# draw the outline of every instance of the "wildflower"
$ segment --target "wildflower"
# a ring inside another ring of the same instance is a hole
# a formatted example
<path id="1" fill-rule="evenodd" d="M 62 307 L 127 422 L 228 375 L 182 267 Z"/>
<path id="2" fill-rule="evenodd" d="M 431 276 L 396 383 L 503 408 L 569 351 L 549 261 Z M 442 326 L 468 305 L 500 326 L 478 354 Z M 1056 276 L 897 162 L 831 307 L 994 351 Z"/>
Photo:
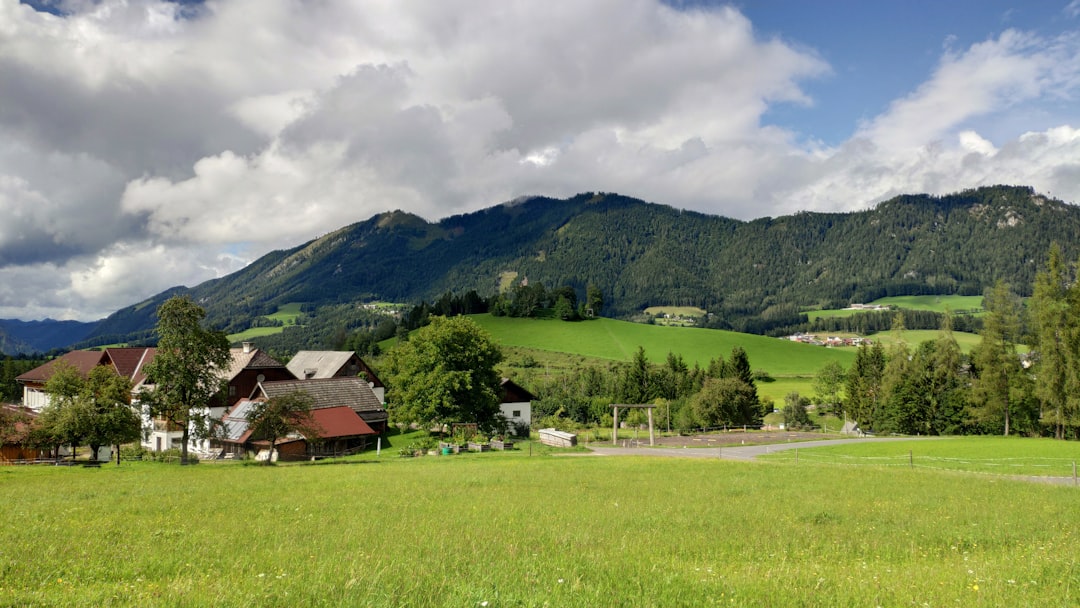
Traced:
<path id="1" fill-rule="evenodd" d="M 558 581 L 559 584 L 563 584 L 564 583 L 564 579 L 563 578 L 559 578 Z"/>
<path id="2" fill-rule="evenodd" d="M 975 583 L 972 587 L 973 591 L 978 592 L 979 588 L 980 587 L 976 584 Z"/>

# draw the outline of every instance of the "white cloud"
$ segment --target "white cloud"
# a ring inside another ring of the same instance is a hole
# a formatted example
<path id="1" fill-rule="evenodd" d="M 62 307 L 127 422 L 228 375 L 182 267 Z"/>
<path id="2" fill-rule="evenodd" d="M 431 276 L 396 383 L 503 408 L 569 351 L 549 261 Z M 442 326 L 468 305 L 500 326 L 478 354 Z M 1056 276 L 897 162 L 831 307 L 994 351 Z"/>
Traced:
<path id="1" fill-rule="evenodd" d="M 831 148 L 813 144 L 812 126 L 797 134 L 762 123 L 775 104 L 814 104 L 802 85 L 832 72 L 815 52 L 756 36 L 752 23 L 732 7 L 678 11 L 655 0 L 603 0 L 581 4 L 472 0 L 420 4 L 383 0 L 362 3 L 247 0 L 208 3 L 189 18 L 178 17 L 180 5 L 149 0 L 70 1 L 68 18 L 40 14 L 13 0 L 0 0 L 0 210 L 0 277 L 24 279 L 34 268 L 37 293 L 0 289 L 0 317 L 60 314 L 91 317 L 178 284 L 194 284 L 230 271 L 253 255 L 296 244 L 388 209 L 401 208 L 432 219 L 488 206 L 526 193 L 565 196 L 588 190 L 614 191 L 672 205 L 743 218 L 810 210 L 853 210 L 903 192 L 946 192 L 988 183 L 1025 183 L 1068 200 L 1080 200 L 1077 127 L 1045 104 L 1070 107 L 1080 85 L 1080 36 L 1048 38 L 1010 30 L 963 50 L 950 43 L 928 81 L 859 127 L 853 139 Z"/>

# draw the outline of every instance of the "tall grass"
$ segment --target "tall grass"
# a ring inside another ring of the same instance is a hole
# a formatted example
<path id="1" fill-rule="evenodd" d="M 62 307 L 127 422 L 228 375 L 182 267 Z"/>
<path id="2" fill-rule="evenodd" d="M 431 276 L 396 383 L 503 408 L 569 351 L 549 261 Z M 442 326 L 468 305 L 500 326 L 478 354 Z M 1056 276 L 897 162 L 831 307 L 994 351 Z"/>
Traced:
<path id="1" fill-rule="evenodd" d="M 0 531 L 0 605 L 275 606 L 702 606 L 1075 605 L 1079 599 L 1080 506 L 1075 489 L 917 471 L 779 465 L 657 458 L 525 457 L 517 455 L 386 460 L 354 465 L 252 467 L 208 464 L 189 467 L 135 464 L 91 470 L 68 468 L 6 468 L 0 474 L 7 524 Z"/>

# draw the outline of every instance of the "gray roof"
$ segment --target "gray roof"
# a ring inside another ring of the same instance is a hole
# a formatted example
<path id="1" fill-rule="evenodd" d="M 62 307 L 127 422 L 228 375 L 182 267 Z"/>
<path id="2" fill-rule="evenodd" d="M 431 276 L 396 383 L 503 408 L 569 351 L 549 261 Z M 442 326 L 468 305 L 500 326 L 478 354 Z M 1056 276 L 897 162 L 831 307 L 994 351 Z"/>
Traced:
<path id="1" fill-rule="evenodd" d="M 240 442 L 241 438 L 247 433 L 248 429 L 247 415 L 256 402 L 246 399 L 242 399 L 221 419 L 221 424 L 223 431 L 223 435 L 222 439 L 233 442 Z"/>
<path id="2" fill-rule="evenodd" d="M 357 377 L 335 377 L 320 379 L 272 381 L 261 382 L 256 392 L 261 391 L 265 397 L 272 398 L 299 391 L 305 392 L 314 400 L 313 409 L 319 409 L 346 405 L 361 415 L 372 413 L 385 413 L 383 405 L 365 380 Z"/>
<path id="3" fill-rule="evenodd" d="M 312 373 L 309 379 L 322 379 L 334 377 L 337 373 L 355 354 L 351 351 L 299 351 L 292 358 L 286 366 L 295 377 L 302 379 L 308 377 L 308 372 Z"/>

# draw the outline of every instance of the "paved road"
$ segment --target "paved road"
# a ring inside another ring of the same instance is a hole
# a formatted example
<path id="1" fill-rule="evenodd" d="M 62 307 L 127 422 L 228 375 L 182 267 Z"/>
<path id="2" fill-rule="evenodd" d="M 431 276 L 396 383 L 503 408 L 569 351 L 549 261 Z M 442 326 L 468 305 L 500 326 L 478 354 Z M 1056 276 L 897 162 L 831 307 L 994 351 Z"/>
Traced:
<path id="1" fill-rule="evenodd" d="M 707 448 L 675 448 L 653 447 L 627 448 L 592 444 L 588 446 L 597 456 L 618 455 L 653 456 L 697 458 L 718 458 L 740 460 L 751 460 L 761 455 L 784 450 L 856 443 L 902 441 L 910 441 L 914 438 L 853 438 L 847 439 L 821 440 L 750 446 L 737 445 Z M 935 438 L 919 438 L 925 440 L 934 440 Z"/>

